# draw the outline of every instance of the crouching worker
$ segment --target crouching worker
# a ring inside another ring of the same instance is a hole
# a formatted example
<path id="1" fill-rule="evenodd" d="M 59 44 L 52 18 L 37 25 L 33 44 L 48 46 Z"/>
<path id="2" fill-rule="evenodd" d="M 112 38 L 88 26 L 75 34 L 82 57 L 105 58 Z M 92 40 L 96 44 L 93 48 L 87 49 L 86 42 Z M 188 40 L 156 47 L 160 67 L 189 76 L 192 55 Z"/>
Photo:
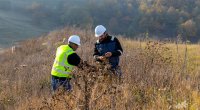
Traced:
<path id="1" fill-rule="evenodd" d="M 63 90 L 69 91 L 73 88 L 72 87 L 70 83 L 70 81 L 72 78 L 72 73 L 71 75 L 74 66 L 79 66 L 79 63 L 80 65 L 82 61 L 81 59 L 75 52 L 80 45 L 80 37 L 76 35 L 73 35 L 69 37 L 68 41 L 68 45 L 62 45 L 57 48 L 56 54 L 56 58 L 55 58 L 51 73 L 52 78 L 51 81 L 51 85 L 53 92 L 54 93 L 58 87 L 62 86 L 65 89 Z"/>

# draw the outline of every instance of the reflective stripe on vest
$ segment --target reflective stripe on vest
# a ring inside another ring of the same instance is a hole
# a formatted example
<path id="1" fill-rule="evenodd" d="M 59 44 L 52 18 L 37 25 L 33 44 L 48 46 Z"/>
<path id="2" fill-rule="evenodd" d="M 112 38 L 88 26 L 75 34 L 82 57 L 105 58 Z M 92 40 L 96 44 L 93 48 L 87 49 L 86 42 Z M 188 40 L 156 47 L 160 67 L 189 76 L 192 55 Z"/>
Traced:
<path id="1" fill-rule="evenodd" d="M 67 59 L 69 55 L 73 54 L 74 53 L 75 53 L 72 48 L 67 45 L 63 45 L 59 47 L 58 48 L 56 53 L 56 57 L 53 65 L 51 74 L 58 77 L 64 77 L 71 78 L 70 72 L 71 73 L 72 71 L 74 66 L 68 63 Z"/>
<path id="2" fill-rule="evenodd" d="M 69 74 L 69 72 L 61 70 L 57 68 L 53 67 L 53 70 L 57 72 L 65 74 Z"/>

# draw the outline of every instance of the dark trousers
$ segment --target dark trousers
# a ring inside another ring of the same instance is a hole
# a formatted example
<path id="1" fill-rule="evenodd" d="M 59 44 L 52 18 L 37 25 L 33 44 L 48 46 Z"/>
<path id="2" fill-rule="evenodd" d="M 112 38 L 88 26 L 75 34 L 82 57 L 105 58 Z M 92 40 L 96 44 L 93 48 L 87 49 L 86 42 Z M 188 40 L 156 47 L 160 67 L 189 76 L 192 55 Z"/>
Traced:
<path id="1" fill-rule="evenodd" d="M 64 77 L 62 77 L 52 76 L 51 81 L 51 87 L 53 92 L 55 92 L 61 85 L 63 87 L 65 91 L 71 91 L 72 87 L 70 83 L 70 80 L 72 80 Z"/>
<path id="2" fill-rule="evenodd" d="M 113 73 L 119 77 L 123 76 L 122 75 L 122 72 L 120 66 L 115 66 L 117 67 L 111 68 L 111 71 L 113 71 Z"/>

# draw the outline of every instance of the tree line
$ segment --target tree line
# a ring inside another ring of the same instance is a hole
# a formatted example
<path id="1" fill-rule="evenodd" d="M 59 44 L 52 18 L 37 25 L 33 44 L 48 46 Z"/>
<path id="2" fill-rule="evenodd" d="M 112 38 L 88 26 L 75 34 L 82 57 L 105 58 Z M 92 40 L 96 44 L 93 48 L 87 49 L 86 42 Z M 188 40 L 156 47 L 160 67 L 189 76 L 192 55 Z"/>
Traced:
<path id="1" fill-rule="evenodd" d="M 149 37 L 150 35 L 159 39 L 168 38 L 176 39 L 178 35 L 185 39 L 189 40 L 193 42 L 197 42 L 200 38 L 200 0 L 55 0 L 35 0 L 24 7 L 24 12 L 29 14 L 33 18 L 33 22 L 37 24 L 44 25 L 49 22 L 54 22 L 58 26 L 75 26 L 84 28 L 86 27 L 90 27 L 94 28 L 97 24 L 102 24 L 109 28 L 109 32 L 116 34 L 120 34 L 133 37 L 138 37 L 146 35 L 148 33 Z"/>

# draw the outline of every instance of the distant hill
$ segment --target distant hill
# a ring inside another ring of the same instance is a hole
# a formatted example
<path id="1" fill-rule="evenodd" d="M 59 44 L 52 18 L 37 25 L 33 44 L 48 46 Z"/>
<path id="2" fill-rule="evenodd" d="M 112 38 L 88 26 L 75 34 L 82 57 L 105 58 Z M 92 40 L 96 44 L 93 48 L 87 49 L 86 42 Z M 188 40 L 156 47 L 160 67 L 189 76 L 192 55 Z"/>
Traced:
<path id="1" fill-rule="evenodd" d="M 25 15 L 21 13 L 10 10 L 1 10 L 0 8 L 0 47 L 7 47 L 13 45 L 15 42 L 20 41 L 26 39 L 27 39 L 38 36 L 42 34 L 46 33 L 52 29 L 52 23 L 47 24 L 47 25 L 42 27 L 34 24 L 32 21 L 32 18 Z"/>
<path id="2" fill-rule="evenodd" d="M 23 21 L 23 17 L 27 17 L 31 19 L 31 22 L 27 22 L 31 27 L 28 27 L 27 24 L 19 23 L 22 25 L 22 30 L 27 28 L 27 32 L 34 35 L 37 35 L 38 31 L 43 31 L 43 29 L 48 30 L 48 28 L 53 29 L 67 26 L 80 27 L 85 28 L 90 27 L 94 28 L 96 25 L 100 24 L 104 25 L 109 29 L 110 33 L 120 34 L 121 35 L 130 36 L 136 38 L 145 38 L 147 33 L 151 38 L 164 39 L 179 39 L 176 37 L 181 37 L 181 39 L 185 41 L 188 40 L 193 43 L 197 43 L 200 38 L 200 10 L 200 4 L 199 0 L 123 0 L 125 1 L 117 0 L 87 0 L 89 1 L 81 0 L 18 0 L 0 0 L 2 2 L 0 10 L 14 10 L 14 12 L 21 14 Z M 34 24 L 33 28 L 31 24 Z"/>
<path id="3" fill-rule="evenodd" d="M 0 0 L 0 9 L 3 10 L 1 9 L 6 10 L 10 10 L 11 8 L 11 2 L 7 0 Z"/>

